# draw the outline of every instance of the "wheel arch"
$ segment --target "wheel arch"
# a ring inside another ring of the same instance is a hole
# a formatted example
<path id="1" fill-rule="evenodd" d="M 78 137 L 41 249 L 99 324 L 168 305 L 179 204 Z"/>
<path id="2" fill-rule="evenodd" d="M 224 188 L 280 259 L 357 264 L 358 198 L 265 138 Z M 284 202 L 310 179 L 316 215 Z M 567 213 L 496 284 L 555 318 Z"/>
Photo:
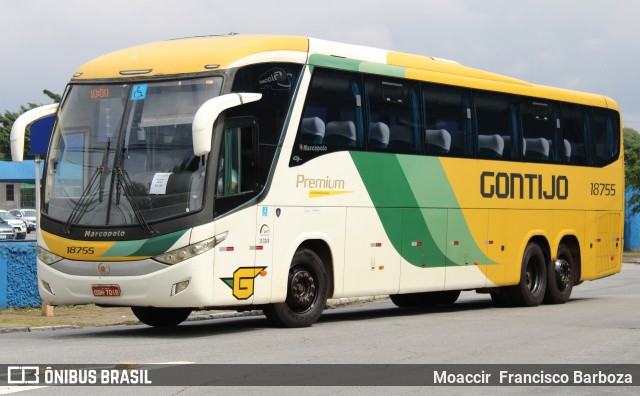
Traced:
<path id="1" fill-rule="evenodd" d="M 530 237 L 525 246 L 526 249 L 526 246 L 530 243 L 536 243 L 542 250 L 546 260 L 551 260 L 551 250 L 550 245 L 546 236 L 542 235 L 535 235 L 531 237 Z M 524 253 L 524 248 L 523 251 Z"/>
<path id="2" fill-rule="evenodd" d="M 581 249 L 579 241 L 577 237 L 573 234 L 569 234 L 563 236 L 558 245 L 558 246 L 563 245 L 567 246 L 571 252 L 571 255 L 573 260 L 574 268 L 577 272 L 575 279 L 574 285 L 579 285 L 580 281 L 582 267 L 581 254 Z"/>
<path id="3" fill-rule="evenodd" d="M 335 280 L 334 282 L 333 258 L 331 249 L 326 241 L 322 239 L 308 239 L 304 241 L 297 247 L 296 252 L 302 249 L 309 249 L 319 256 L 326 270 L 328 282 L 328 297 L 332 297 L 334 293 L 334 288 Z"/>

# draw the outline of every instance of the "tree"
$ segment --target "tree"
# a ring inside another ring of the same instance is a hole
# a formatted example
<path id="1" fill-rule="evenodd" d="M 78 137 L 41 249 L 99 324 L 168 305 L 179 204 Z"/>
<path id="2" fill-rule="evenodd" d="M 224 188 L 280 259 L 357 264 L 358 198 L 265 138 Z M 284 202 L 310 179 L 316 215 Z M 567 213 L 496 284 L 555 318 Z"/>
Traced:
<path id="1" fill-rule="evenodd" d="M 27 103 L 29 104 L 20 106 L 20 110 L 17 112 L 13 112 L 5 110 L 4 114 L 0 114 L 0 160 L 11 160 L 10 145 L 10 132 L 14 122 L 23 113 L 40 105 L 32 103 Z M 55 103 L 60 103 L 60 95 L 54 93 L 46 89 L 42 92 L 51 99 Z M 25 158 L 27 158 L 29 149 L 30 137 L 28 129 L 25 135 Z"/>
<path id="2" fill-rule="evenodd" d="M 629 206 L 631 213 L 640 213 L 640 133 L 632 128 L 623 128 L 624 138 L 625 173 L 625 182 L 627 189 L 630 191 Z"/>

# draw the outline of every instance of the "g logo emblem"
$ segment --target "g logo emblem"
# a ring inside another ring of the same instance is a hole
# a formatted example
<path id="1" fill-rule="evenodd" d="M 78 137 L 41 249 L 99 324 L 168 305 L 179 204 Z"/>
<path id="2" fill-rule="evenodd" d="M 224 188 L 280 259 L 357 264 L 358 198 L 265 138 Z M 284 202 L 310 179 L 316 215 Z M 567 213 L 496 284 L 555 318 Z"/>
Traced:
<path id="1" fill-rule="evenodd" d="M 239 300 L 245 300 L 251 297 L 254 293 L 254 284 L 255 278 L 267 267 L 239 267 L 234 273 L 232 278 L 221 278 L 222 281 L 233 290 L 233 296 Z"/>

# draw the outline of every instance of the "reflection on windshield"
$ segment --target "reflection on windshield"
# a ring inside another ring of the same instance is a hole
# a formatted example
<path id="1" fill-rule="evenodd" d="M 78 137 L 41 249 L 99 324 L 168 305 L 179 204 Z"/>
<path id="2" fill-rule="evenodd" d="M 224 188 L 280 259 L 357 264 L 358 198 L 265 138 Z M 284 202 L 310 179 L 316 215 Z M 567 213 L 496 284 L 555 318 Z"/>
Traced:
<path id="1" fill-rule="evenodd" d="M 61 107 L 49 154 L 45 188 L 44 211 L 50 217 L 68 223 L 68 227 L 75 225 L 93 226 L 138 224 L 146 228 L 144 224 L 201 209 L 207 157 L 197 157 L 193 154 L 191 126 L 195 112 L 207 100 L 219 94 L 221 86 L 221 77 L 127 85 L 72 85 Z"/>

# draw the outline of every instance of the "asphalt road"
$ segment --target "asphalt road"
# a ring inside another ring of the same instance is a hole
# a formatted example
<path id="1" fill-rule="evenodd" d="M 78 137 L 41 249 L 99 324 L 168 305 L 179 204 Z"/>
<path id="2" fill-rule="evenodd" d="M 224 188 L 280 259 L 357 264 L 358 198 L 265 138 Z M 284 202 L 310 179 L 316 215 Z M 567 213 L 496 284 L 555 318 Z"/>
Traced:
<path id="1" fill-rule="evenodd" d="M 575 289 L 571 300 L 563 305 L 545 305 L 534 308 L 497 308 L 492 306 L 488 296 L 465 291 L 452 307 L 424 310 L 396 308 L 391 302 L 385 301 L 349 306 L 326 311 L 318 322 L 308 329 L 273 329 L 262 316 L 189 322 L 172 329 L 156 329 L 141 325 L 0 334 L 0 364 L 72 364 L 113 365 L 119 362 L 184 364 L 262 364 L 266 363 L 291 364 L 479 364 L 638 364 L 640 359 L 640 266 L 626 264 L 620 274 L 594 282 L 587 282 Z M 283 389 L 288 393 L 297 390 L 304 394 L 419 394 L 428 389 L 437 394 L 467 394 L 471 388 L 420 388 L 287 387 L 266 389 L 276 395 Z M 119 394 L 176 394 L 185 395 L 206 394 L 211 388 L 182 386 L 178 387 L 118 388 Z M 631 394 L 636 388 L 527 388 L 527 393 L 545 394 L 550 392 L 568 394 Z M 49 387 L 31 390 L 30 394 L 61 394 L 64 389 L 85 394 L 101 394 L 99 387 L 66 388 Z M 212 388 L 230 393 L 265 394 L 262 388 L 244 387 L 240 388 Z M 499 394 L 512 392 L 514 388 L 474 388 L 474 393 Z M 4 387 L 4 392 L 16 390 Z"/>

